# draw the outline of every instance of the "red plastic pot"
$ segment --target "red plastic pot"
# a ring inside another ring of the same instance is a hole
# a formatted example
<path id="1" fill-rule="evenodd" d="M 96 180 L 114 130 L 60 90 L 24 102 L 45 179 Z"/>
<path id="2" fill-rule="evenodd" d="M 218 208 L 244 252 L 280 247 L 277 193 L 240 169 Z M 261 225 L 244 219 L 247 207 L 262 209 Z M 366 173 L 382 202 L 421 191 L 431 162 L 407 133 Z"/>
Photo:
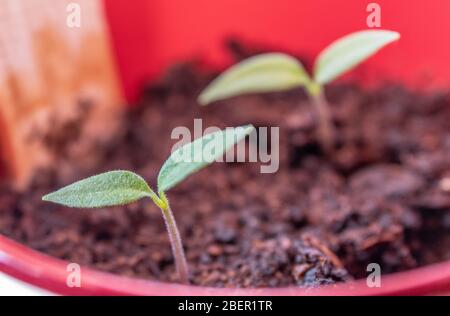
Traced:
<path id="1" fill-rule="evenodd" d="M 104 0 L 125 93 L 131 100 L 136 97 L 140 85 L 144 80 L 155 76 L 171 63 L 192 57 L 203 56 L 211 63 L 222 66 L 229 62 L 220 45 L 224 35 L 233 35 L 286 49 L 314 55 L 330 41 L 352 31 L 366 28 L 366 2 L 353 0 L 346 1 L 328 0 L 301 1 L 297 0 L 211 0 L 134 0 L 132 4 L 126 0 Z M 309 290 L 296 288 L 270 289 L 218 289 L 172 284 L 127 278 L 82 268 L 81 288 L 71 288 L 66 285 L 68 263 L 36 252 L 22 245 L 0 236 L 0 271 L 31 284 L 58 294 L 81 295 L 318 295 L 397 295 L 450 294 L 450 261 L 405 272 L 383 276 L 381 288 L 369 288 L 364 280 L 340 285 Z M 450 86 L 450 41 L 441 41 L 445 38 L 450 38 L 450 20 L 447 15 L 450 10 L 450 2 L 446 0 L 422 1 L 413 2 L 378 0 L 382 10 L 382 27 L 402 32 L 402 40 L 383 52 L 356 71 L 356 77 L 362 81 L 382 78 L 399 80 L 412 87 L 425 88 L 432 86 Z"/>
<path id="2" fill-rule="evenodd" d="M 69 263 L 64 261 L 47 256 L 0 236 L 0 270 L 18 279 L 41 288 L 58 294 L 71 295 L 200 295 L 206 296 L 219 295 L 261 295 L 265 296 L 288 295 L 411 295 L 450 294 L 450 262 L 434 265 L 405 272 L 384 276 L 383 275 L 380 288 L 368 288 L 366 280 L 362 280 L 350 283 L 314 289 L 289 288 L 269 289 L 222 289 L 190 286 L 126 278 L 85 268 L 81 268 L 81 288 L 71 288 L 67 286 L 67 278 L 69 274 L 66 269 Z"/>

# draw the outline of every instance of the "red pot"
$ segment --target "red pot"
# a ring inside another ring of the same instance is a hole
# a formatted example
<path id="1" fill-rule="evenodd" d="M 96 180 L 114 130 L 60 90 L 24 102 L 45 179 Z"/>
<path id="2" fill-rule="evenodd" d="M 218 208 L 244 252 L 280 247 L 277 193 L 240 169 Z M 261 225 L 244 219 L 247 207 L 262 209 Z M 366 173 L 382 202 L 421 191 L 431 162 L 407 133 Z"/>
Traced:
<path id="1" fill-rule="evenodd" d="M 236 34 L 243 38 L 273 45 L 285 49 L 314 55 L 329 42 L 347 33 L 366 28 L 366 2 L 359 1 L 317 0 L 304 1 L 294 0 L 217 0 L 213 1 L 207 0 L 135 0 L 132 4 L 127 0 L 104 0 L 125 93 L 131 100 L 135 97 L 140 85 L 145 79 L 157 75 L 162 69 L 175 61 L 197 56 L 206 56 L 209 62 L 222 66 L 229 62 L 220 46 L 223 36 Z M 81 288 L 71 288 L 66 285 L 68 263 L 36 252 L 22 245 L 0 236 L 0 271 L 33 285 L 59 294 L 108 295 L 317 295 L 373 295 L 450 294 L 450 261 L 405 272 L 383 276 L 381 288 L 369 288 L 364 280 L 346 284 L 309 290 L 294 288 L 272 289 L 216 289 L 132 279 L 82 268 Z M 413 87 L 450 86 L 450 42 L 441 40 L 450 37 L 450 21 L 447 15 L 450 10 L 450 1 L 440 0 L 415 2 L 378 0 L 382 10 L 382 28 L 399 31 L 402 35 L 401 41 L 384 50 L 376 57 L 354 72 L 359 80 L 386 78 L 400 80 Z"/>
<path id="2" fill-rule="evenodd" d="M 366 281 L 362 280 L 350 283 L 314 289 L 289 288 L 269 289 L 223 289 L 189 286 L 128 278 L 100 272 L 86 268 L 81 268 L 81 288 L 71 288 L 67 286 L 67 278 L 69 274 L 66 269 L 69 263 L 64 261 L 47 256 L 32 250 L 22 245 L 0 236 L 0 270 L 16 278 L 38 287 L 55 293 L 67 295 L 203 295 L 207 296 L 216 295 L 261 295 L 265 296 L 288 295 L 395 295 L 450 294 L 450 261 L 406 272 L 398 273 L 382 277 L 381 288 L 370 288 L 366 285 Z"/>

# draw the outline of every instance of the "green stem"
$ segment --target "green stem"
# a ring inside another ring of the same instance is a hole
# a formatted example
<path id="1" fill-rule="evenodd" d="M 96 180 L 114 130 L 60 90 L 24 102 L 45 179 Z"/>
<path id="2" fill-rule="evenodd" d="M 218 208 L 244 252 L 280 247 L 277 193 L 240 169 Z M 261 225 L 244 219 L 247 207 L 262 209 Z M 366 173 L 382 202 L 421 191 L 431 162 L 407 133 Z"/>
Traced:
<path id="1" fill-rule="evenodd" d="M 307 89 L 307 90 L 311 98 L 316 111 L 318 122 L 317 134 L 320 143 L 325 152 L 328 153 L 333 149 L 335 140 L 335 131 L 332 122 L 332 117 L 330 111 L 328 102 L 327 102 L 322 89 L 318 84 L 314 84 Z"/>
<path id="2" fill-rule="evenodd" d="M 186 259 L 184 251 L 180 234 L 176 224 L 176 222 L 171 209 L 169 203 L 164 194 L 162 194 L 161 199 L 163 201 L 163 205 L 160 206 L 165 222 L 166 226 L 169 236 L 172 250 L 178 275 L 181 283 L 185 284 L 189 284 L 189 273 Z"/>

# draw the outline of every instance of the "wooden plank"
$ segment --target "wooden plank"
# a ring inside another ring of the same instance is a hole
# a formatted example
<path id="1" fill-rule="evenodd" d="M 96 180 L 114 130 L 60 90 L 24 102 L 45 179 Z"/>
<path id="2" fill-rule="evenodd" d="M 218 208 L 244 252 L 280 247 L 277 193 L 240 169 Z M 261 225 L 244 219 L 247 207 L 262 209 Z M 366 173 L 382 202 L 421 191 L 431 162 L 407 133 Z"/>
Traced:
<path id="1" fill-rule="evenodd" d="M 79 0 L 74 3 L 80 4 L 81 12 L 80 27 L 70 28 L 67 23 L 67 18 L 73 11 L 67 12 L 67 6 L 73 1 L 65 0 L 1 0 L 0 5 L 0 159 L 3 178 L 13 179 L 18 186 L 24 186 L 40 168 L 45 168 L 57 165 L 58 171 L 69 174 L 74 162 L 87 167 L 95 163 L 94 155 L 89 154 L 95 147 L 113 137 L 118 128 L 119 122 L 117 118 L 123 102 L 119 87 L 111 52 L 101 0 Z"/>

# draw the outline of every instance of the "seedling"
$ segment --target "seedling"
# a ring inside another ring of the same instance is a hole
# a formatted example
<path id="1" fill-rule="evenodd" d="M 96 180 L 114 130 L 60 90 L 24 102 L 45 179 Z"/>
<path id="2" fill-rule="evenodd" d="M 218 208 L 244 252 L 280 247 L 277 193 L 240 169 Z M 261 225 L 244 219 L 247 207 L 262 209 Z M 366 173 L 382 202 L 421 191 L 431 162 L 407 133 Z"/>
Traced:
<path id="1" fill-rule="evenodd" d="M 167 197 L 165 193 L 190 175 L 212 163 L 237 143 L 254 131 L 254 127 L 249 125 L 243 127 L 231 128 L 206 135 L 175 150 L 161 168 L 157 180 L 157 193 L 153 191 L 144 179 L 138 175 L 129 171 L 112 171 L 84 179 L 45 196 L 41 199 L 70 207 L 83 208 L 94 208 L 123 205 L 131 203 L 144 198 L 150 198 L 161 210 L 165 221 L 180 282 L 189 284 L 189 274 L 180 234 Z"/>
<path id="2" fill-rule="evenodd" d="M 318 125 L 317 134 L 324 151 L 330 151 L 334 144 L 334 129 L 328 104 L 323 94 L 323 86 L 329 83 L 358 65 L 373 55 L 386 45 L 399 39 L 400 33 L 384 30 L 367 30 L 350 34 L 334 42 L 320 53 L 315 62 L 312 78 L 298 60 L 288 55 L 280 53 L 270 53 L 258 55 L 247 59 L 232 67 L 217 78 L 202 92 L 198 99 L 200 105 L 207 105 L 216 101 L 248 93 L 283 91 L 297 87 L 304 87 L 312 100 L 317 115 Z"/>

